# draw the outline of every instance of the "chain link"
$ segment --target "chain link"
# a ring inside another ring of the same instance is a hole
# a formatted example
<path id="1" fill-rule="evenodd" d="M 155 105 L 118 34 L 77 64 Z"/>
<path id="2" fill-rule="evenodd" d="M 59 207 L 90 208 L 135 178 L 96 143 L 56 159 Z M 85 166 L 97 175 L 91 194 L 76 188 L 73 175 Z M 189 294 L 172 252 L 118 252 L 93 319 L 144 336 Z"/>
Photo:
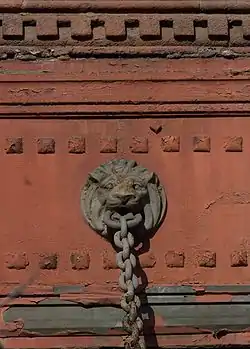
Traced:
<path id="1" fill-rule="evenodd" d="M 134 215 L 131 213 L 123 216 L 117 213 L 112 213 L 111 211 L 107 211 L 104 216 L 104 223 L 109 227 L 117 230 L 114 235 L 114 245 L 122 250 L 117 253 L 116 259 L 117 265 L 120 269 L 119 284 L 120 288 L 124 291 L 121 301 L 121 307 L 126 313 L 123 320 L 123 326 L 128 335 L 125 340 L 125 349 L 145 349 L 146 347 L 144 339 L 139 337 L 143 330 L 143 322 L 139 314 L 139 310 L 141 306 L 140 298 L 136 294 L 136 290 L 138 286 L 138 280 L 134 272 L 136 265 L 136 258 L 133 252 L 134 248 L 134 236 L 127 230 L 138 225 L 142 221 L 142 217 L 140 214 Z"/>

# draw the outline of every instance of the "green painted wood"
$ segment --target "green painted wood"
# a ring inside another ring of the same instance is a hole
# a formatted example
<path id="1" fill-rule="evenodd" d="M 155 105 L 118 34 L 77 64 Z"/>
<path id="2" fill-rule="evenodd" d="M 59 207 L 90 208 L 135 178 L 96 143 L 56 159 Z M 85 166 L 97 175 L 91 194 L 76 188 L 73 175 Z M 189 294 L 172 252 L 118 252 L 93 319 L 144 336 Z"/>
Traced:
<path id="1" fill-rule="evenodd" d="M 121 322 L 123 311 L 114 307 L 97 307 L 89 309 L 79 305 L 71 305 L 75 303 L 65 301 L 61 301 L 61 306 L 58 306 L 58 302 L 54 302 L 52 301 L 44 301 L 42 306 L 32 306 L 12 307 L 4 313 L 4 320 L 7 322 L 12 322 L 18 319 L 22 319 L 24 322 L 24 331 L 37 332 L 44 335 L 54 334 L 60 332 L 83 332 L 86 334 L 105 334 L 108 329 L 112 328 L 121 327 L 120 320 Z"/>
<path id="2" fill-rule="evenodd" d="M 209 285 L 204 287 L 206 293 L 223 293 L 236 294 L 234 293 L 242 294 L 249 293 L 250 295 L 250 285 Z"/>
<path id="3" fill-rule="evenodd" d="M 121 322 L 124 312 L 120 309 L 109 306 L 105 307 L 97 306 L 88 308 L 68 301 L 51 300 L 47 300 L 36 306 L 14 306 L 5 311 L 4 316 L 5 322 L 12 322 L 21 318 L 24 322 L 24 331 L 31 332 L 35 332 L 41 335 L 57 335 L 61 333 L 71 333 L 100 335 L 109 334 L 112 329 L 120 329 L 122 326 Z M 147 332 L 151 331 L 153 326 L 155 326 L 155 332 L 160 331 L 164 333 L 164 329 L 169 333 L 169 328 L 174 327 L 179 327 L 181 334 L 184 327 L 188 327 L 192 329 L 208 330 L 215 331 L 219 329 L 227 329 L 231 331 L 241 331 L 248 328 L 250 323 L 250 303 L 235 304 L 225 303 L 226 304 L 213 303 L 207 304 L 203 303 L 189 304 L 172 304 L 158 305 L 144 305 L 142 308 L 142 315 L 145 320 L 145 328 Z"/>
<path id="4" fill-rule="evenodd" d="M 194 290 L 192 286 L 153 286 L 149 288 L 146 291 L 147 294 L 189 294 L 191 294 L 189 295 L 196 294 L 195 288 Z"/>
<path id="5" fill-rule="evenodd" d="M 190 285 L 185 285 L 177 286 L 178 285 L 161 286 L 155 285 L 147 288 L 145 293 L 149 295 L 157 295 L 161 294 L 166 295 L 164 294 L 173 295 L 194 295 L 198 293 L 211 294 L 229 293 L 230 294 L 250 294 L 250 285 L 210 285 L 202 287 L 196 288 Z M 80 293 L 84 292 L 88 290 L 88 286 L 78 285 L 59 285 L 53 287 L 53 293 L 59 295 L 64 293 L 73 294 Z"/>

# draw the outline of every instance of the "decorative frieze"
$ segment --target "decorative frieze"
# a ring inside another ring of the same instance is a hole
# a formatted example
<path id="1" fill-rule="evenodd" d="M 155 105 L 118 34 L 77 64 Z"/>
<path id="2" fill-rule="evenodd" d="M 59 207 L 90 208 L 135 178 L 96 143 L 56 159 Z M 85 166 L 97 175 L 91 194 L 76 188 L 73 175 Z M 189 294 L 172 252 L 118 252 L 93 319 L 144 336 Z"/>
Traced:
<path id="1" fill-rule="evenodd" d="M 232 136 L 222 137 L 219 143 L 217 142 L 216 148 L 213 146 L 211 137 L 207 135 L 196 135 L 198 136 L 189 137 L 189 141 L 185 136 L 185 152 L 186 150 L 196 153 L 207 153 L 221 149 L 228 153 L 233 152 L 241 152 L 248 150 L 243 148 L 244 141 L 242 136 Z M 42 137 L 36 139 L 37 154 L 54 154 L 63 144 L 67 144 L 67 153 L 77 155 L 86 154 L 91 154 L 92 146 L 89 141 L 89 136 L 76 135 L 60 140 L 60 145 L 58 145 L 53 137 Z M 146 154 L 150 152 L 152 146 L 156 146 L 154 141 L 148 137 L 134 136 L 129 138 L 127 149 L 122 149 L 135 154 Z M 184 150 L 181 145 L 183 137 L 172 135 L 167 135 L 159 138 L 159 149 L 165 153 L 177 153 Z M 120 145 L 123 141 L 123 139 L 112 136 L 102 138 L 98 139 L 95 148 L 99 149 L 100 153 L 114 154 L 119 152 Z M 7 137 L 5 140 L 5 146 L 4 150 L 6 154 L 25 154 L 25 149 L 23 145 L 25 141 L 24 137 Z M 157 133 L 161 132 L 162 130 L 157 129 L 150 137 L 157 137 Z"/>
<path id="2" fill-rule="evenodd" d="M 60 253 L 55 252 L 45 253 L 41 253 L 33 255 L 26 252 L 9 252 L 3 255 L 4 264 L 7 269 L 14 270 L 25 270 L 38 262 L 39 268 L 43 270 L 55 270 L 59 268 L 62 261 L 65 268 L 65 257 L 69 269 L 76 271 L 82 271 L 90 269 L 91 265 L 91 261 L 95 254 L 86 248 L 82 250 L 70 251 L 65 255 L 61 256 Z M 139 257 L 140 266 L 143 268 L 151 269 L 163 264 L 167 269 L 182 268 L 188 268 L 191 266 L 200 269 L 213 269 L 220 266 L 221 261 L 217 262 L 217 253 L 212 250 L 198 250 L 193 253 L 176 249 L 177 250 L 168 250 L 162 255 L 155 254 L 154 251 L 150 251 L 140 254 Z M 227 266 L 235 268 L 248 267 L 248 251 L 243 249 L 244 250 L 234 250 L 230 252 L 226 258 Z M 98 259 L 101 264 L 103 269 L 107 271 L 112 270 L 119 269 L 117 266 L 115 252 L 110 249 L 106 249 L 99 255 Z"/>
<path id="3" fill-rule="evenodd" d="M 171 13 L 140 13 L 139 9 L 136 14 L 121 10 L 117 14 L 94 13 L 68 13 L 61 10 L 59 14 L 51 13 L 28 13 L 0 13 L 2 32 L 0 36 L 0 46 L 8 47 L 9 46 L 21 47 L 37 46 L 42 50 L 43 46 L 50 47 L 55 51 L 64 48 L 63 53 L 69 53 L 72 46 L 77 47 L 79 52 L 88 52 L 91 47 L 100 48 L 106 47 L 110 53 L 120 46 L 125 51 L 136 47 L 138 52 L 144 47 L 157 46 L 157 50 L 166 49 L 173 50 L 173 47 L 203 46 L 228 47 L 230 42 L 230 47 L 248 46 L 250 38 L 249 14 L 232 11 L 228 14 L 222 13 L 205 13 L 201 11 L 194 13 L 178 13 L 178 2 L 174 2 L 176 10 L 172 9 Z"/>

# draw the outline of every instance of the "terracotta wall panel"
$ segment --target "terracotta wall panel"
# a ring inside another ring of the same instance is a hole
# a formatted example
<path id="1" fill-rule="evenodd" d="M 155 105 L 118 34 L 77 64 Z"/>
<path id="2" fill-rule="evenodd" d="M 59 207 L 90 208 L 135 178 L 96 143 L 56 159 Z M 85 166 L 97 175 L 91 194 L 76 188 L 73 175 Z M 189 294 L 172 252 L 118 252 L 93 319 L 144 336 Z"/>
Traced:
<path id="1" fill-rule="evenodd" d="M 88 173 L 101 163 L 113 158 L 124 158 L 135 159 L 141 164 L 158 173 L 167 192 L 169 207 L 166 220 L 151 242 L 152 256 L 140 256 L 148 268 L 147 273 L 150 282 L 158 284 L 177 284 L 190 283 L 213 284 L 248 283 L 249 268 L 247 255 L 249 250 L 249 233 L 247 227 L 249 212 L 250 189 L 248 181 L 249 119 L 239 117 L 199 119 L 191 117 L 178 119 L 157 120 L 162 129 L 157 135 L 152 129 L 153 124 L 151 119 L 137 120 L 128 119 L 79 121 L 53 120 L 1 120 L 0 142 L 2 167 L 1 176 L 1 203 L 2 209 L 0 215 L 2 240 L 1 249 L 1 266 L 2 282 L 12 282 L 26 277 L 42 258 L 40 254 L 58 254 L 56 269 L 40 271 L 39 281 L 46 284 L 63 283 L 97 282 L 105 284 L 110 281 L 116 282 L 118 273 L 114 268 L 114 263 L 109 266 L 107 259 L 114 259 L 112 248 L 85 224 L 80 211 L 80 190 L 86 179 Z M 9 253 L 26 253 L 29 264 L 23 269 L 9 267 Z M 84 255 L 86 268 L 73 271 L 70 256 L 74 251 Z M 72 153 L 72 135 L 75 142 L 84 137 L 85 143 L 81 153 Z M 23 149 L 14 147 L 21 136 Z M 43 153 L 38 153 L 44 145 Z"/>

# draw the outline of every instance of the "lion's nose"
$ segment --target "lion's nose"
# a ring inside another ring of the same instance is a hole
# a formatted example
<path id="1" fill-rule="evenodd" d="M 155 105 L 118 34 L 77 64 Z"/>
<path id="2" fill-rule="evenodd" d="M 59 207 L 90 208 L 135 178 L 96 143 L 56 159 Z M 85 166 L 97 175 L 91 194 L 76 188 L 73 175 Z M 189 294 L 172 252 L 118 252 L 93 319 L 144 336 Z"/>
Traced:
<path id="1" fill-rule="evenodd" d="M 133 194 L 128 193 L 126 194 L 118 194 L 116 195 L 117 199 L 119 199 L 122 203 L 126 203 L 130 200 L 135 198 L 135 195 Z"/>

